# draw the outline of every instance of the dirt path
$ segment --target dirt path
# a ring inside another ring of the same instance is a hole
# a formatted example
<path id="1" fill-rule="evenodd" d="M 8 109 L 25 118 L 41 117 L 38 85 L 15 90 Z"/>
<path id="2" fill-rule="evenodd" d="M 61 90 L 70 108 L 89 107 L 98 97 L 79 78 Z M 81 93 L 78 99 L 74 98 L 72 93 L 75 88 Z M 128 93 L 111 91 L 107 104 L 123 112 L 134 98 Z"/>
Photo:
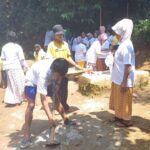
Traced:
<path id="1" fill-rule="evenodd" d="M 109 91 L 108 91 L 100 96 L 92 97 L 87 97 L 83 96 L 77 91 L 78 85 L 73 82 L 69 82 L 69 104 L 77 108 L 78 110 L 68 115 L 72 118 L 80 122 L 80 127 L 75 127 L 83 137 L 82 141 L 75 145 L 69 145 L 66 147 L 52 148 L 55 150 L 101 150 L 99 149 L 108 150 L 150 150 L 150 92 L 150 88 L 146 88 L 138 91 L 138 96 L 134 97 L 133 106 L 133 120 L 134 126 L 127 129 L 123 128 L 119 128 L 114 125 L 108 121 L 112 117 L 112 113 L 108 109 L 109 95 Z M 0 124 L 0 150 L 12 150 L 19 149 L 19 143 L 22 137 L 21 129 L 24 121 L 24 113 L 26 106 L 26 101 L 21 106 L 13 107 L 5 107 L 4 103 L 0 103 L 0 117 L 1 115 Z M 45 130 L 48 128 L 47 118 L 46 118 L 45 114 L 41 108 L 39 97 L 37 97 L 37 101 L 36 106 L 34 113 L 34 118 L 32 126 L 32 141 Z M 34 149 L 38 150 L 43 149 L 40 145 L 36 145 L 28 149 Z M 0 96 L 2 102 L 4 90 L 0 89 Z M 58 119 L 60 119 L 59 115 L 56 115 Z"/>

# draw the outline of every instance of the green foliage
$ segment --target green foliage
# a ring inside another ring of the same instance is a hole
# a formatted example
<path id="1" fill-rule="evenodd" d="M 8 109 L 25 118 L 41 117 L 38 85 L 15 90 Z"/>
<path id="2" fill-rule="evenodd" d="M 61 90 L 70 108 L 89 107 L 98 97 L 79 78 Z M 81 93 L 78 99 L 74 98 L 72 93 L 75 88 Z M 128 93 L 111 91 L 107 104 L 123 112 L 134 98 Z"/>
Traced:
<path id="1" fill-rule="evenodd" d="M 140 20 L 135 23 L 134 28 L 133 35 L 133 39 L 137 42 L 135 43 L 144 44 L 148 44 L 146 45 L 150 44 L 150 19 L 146 19 L 144 20 Z"/>
<path id="2" fill-rule="evenodd" d="M 46 30 L 50 30 L 54 24 L 58 24 L 58 23 L 63 25 L 65 29 L 69 29 L 72 32 L 79 34 L 83 31 L 86 32 L 92 32 L 99 28 L 100 20 L 100 9 L 102 13 L 102 24 L 107 25 L 111 24 L 112 25 L 122 18 L 125 18 L 127 15 L 127 9 L 126 7 L 129 3 L 129 17 L 137 21 L 134 32 L 134 39 L 139 39 L 141 38 L 148 42 L 149 40 L 148 33 L 149 35 L 149 21 L 145 21 L 146 18 L 150 18 L 150 1 L 148 0 L 88 0 L 64 0 L 66 1 L 58 0 L 0 0 L 0 35 L 1 35 L 0 42 L 1 47 L 6 41 L 5 36 L 8 31 L 13 30 L 18 34 L 19 38 L 19 42 L 23 47 L 26 51 L 30 51 L 35 43 L 39 43 L 39 44 L 43 45 L 44 41 L 44 37 Z M 138 21 L 139 18 L 142 21 Z"/>

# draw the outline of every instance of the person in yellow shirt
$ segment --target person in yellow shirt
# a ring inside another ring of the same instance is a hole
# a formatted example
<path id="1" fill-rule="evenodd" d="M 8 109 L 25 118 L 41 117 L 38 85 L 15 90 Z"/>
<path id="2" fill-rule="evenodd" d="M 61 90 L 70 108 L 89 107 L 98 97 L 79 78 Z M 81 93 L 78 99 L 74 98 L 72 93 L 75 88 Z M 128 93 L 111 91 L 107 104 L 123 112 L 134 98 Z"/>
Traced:
<path id="1" fill-rule="evenodd" d="M 33 54 L 35 61 L 38 61 L 46 58 L 46 52 L 44 52 L 44 51 L 41 47 L 41 45 L 37 44 L 35 44 L 34 47 L 34 53 Z"/>
<path id="2" fill-rule="evenodd" d="M 63 40 L 64 30 L 62 26 L 63 25 L 58 24 L 56 25 L 54 25 L 52 29 L 53 33 L 53 41 L 50 42 L 48 46 L 47 52 L 51 59 L 52 58 L 54 59 L 59 58 L 63 58 L 67 60 L 68 62 L 69 63 L 76 67 L 76 68 L 81 69 L 83 69 L 78 65 L 77 65 L 71 57 L 71 52 L 70 52 L 68 44 Z M 71 111 L 69 105 L 67 104 L 68 90 L 68 79 L 65 77 L 64 77 L 61 83 L 59 91 L 59 96 L 61 100 L 61 102 L 63 106 L 65 111 L 67 112 Z M 49 93 L 49 90 L 48 91 Z"/>

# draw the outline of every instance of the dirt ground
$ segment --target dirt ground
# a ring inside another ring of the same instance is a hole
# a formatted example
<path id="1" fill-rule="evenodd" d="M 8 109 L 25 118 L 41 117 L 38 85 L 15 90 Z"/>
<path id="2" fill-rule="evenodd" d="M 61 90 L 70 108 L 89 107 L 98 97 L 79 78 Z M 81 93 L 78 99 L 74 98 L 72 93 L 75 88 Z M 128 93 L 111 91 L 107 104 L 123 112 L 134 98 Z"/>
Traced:
<path id="1" fill-rule="evenodd" d="M 150 90 L 150 86 L 143 89 L 137 90 L 134 92 L 136 93 L 133 100 L 133 126 L 129 128 L 117 128 L 114 124 L 109 122 L 109 119 L 113 116 L 113 112 L 109 111 L 108 107 L 110 91 L 106 91 L 99 96 L 90 97 L 86 97 L 82 95 L 78 92 L 78 84 L 74 82 L 70 81 L 69 84 L 69 96 L 68 101 L 71 106 L 75 106 L 73 107 L 77 109 L 72 113 L 68 114 L 71 118 L 78 121 L 82 124 L 84 128 L 80 129 L 80 133 L 83 135 L 84 139 L 82 143 L 78 145 L 74 146 L 69 145 L 67 148 L 51 148 L 57 150 L 59 149 L 64 150 L 121 150 L 150 150 Z M 4 94 L 4 90 L 0 88 L 0 95 L 1 99 L 0 106 L 0 150 L 12 150 L 19 149 L 19 143 L 22 137 L 22 127 L 24 120 L 24 114 L 27 103 L 25 101 L 21 106 L 11 107 L 5 107 L 5 104 L 2 102 Z M 40 134 L 40 133 L 48 128 L 48 124 L 47 119 L 44 112 L 41 108 L 41 104 L 38 96 L 37 98 L 36 107 L 34 111 L 34 119 L 32 125 L 32 140 Z M 45 149 L 39 146 L 34 148 L 27 148 L 30 149 L 34 149 L 38 150 Z M 58 120 L 60 120 L 59 114 L 57 116 Z"/>

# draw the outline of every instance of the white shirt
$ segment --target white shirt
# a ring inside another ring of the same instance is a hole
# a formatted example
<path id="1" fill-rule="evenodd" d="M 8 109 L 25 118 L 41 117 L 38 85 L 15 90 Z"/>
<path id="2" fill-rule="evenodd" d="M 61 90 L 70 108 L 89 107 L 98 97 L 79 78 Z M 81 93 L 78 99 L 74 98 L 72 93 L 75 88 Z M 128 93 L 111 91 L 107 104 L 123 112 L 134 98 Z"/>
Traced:
<path id="1" fill-rule="evenodd" d="M 99 41 L 95 41 L 88 50 L 86 55 L 86 59 L 87 63 L 91 63 L 96 64 L 97 56 L 97 54 L 100 54 L 101 50 L 101 45 Z"/>
<path id="2" fill-rule="evenodd" d="M 135 57 L 133 45 L 130 39 L 127 40 L 121 43 L 116 52 L 115 51 L 114 64 L 112 70 L 112 74 L 111 78 L 112 82 L 114 82 L 116 84 L 121 85 L 121 83 L 123 80 L 125 66 L 126 64 L 130 64 L 131 66 L 131 70 L 128 77 L 127 82 L 127 87 L 133 87 L 135 71 Z"/>
<path id="3" fill-rule="evenodd" d="M 113 66 L 114 61 L 114 57 L 113 54 L 111 54 L 107 56 L 105 60 L 105 63 L 107 67 Z"/>
<path id="4" fill-rule="evenodd" d="M 110 73 L 112 73 L 112 69 L 114 61 L 114 57 L 113 54 L 111 54 L 107 56 L 105 60 L 105 63 L 108 68 L 109 66 Z"/>
<path id="5" fill-rule="evenodd" d="M 35 51 L 34 54 L 35 58 L 36 56 L 36 60 L 41 60 L 46 58 L 47 57 L 47 53 L 42 49 L 40 49 L 38 53 L 38 54 L 37 56 Z"/>
<path id="6" fill-rule="evenodd" d="M 96 39 L 92 37 L 92 38 L 89 39 L 89 46 L 91 46 L 92 45 L 95 40 L 96 42 Z"/>
<path id="7" fill-rule="evenodd" d="M 45 35 L 45 37 L 44 46 L 48 46 L 48 44 L 52 41 L 53 35 L 53 31 L 47 31 Z"/>
<path id="8" fill-rule="evenodd" d="M 85 38 L 81 38 L 81 42 L 87 47 L 89 46 L 89 42 L 87 37 L 83 37 Z"/>
<path id="9" fill-rule="evenodd" d="M 72 51 L 75 51 L 75 47 L 77 44 L 77 39 L 75 37 L 73 40 L 72 47 Z"/>
<path id="10" fill-rule="evenodd" d="M 52 63 L 52 60 L 50 59 L 44 59 L 46 60 L 42 60 L 38 61 L 32 65 L 32 67 L 27 71 L 25 79 L 25 86 L 37 86 L 37 92 L 39 92 L 41 94 L 47 95 L 47 89 L 48 81 L 50 80 L 51 76 L 51 72 L 50 67 Z"/>
<path id="11" fill-rule="evenodd" d="M 19 69 L 23 68 L 21 66 L 21 60 L 24 60 L 25 59 L 22 47 L 19 45 L 15 43 L 10 42 L 6 44 L 2 47 L 1 58 L 3 61 L 3 70 L 14 69 Z"/>
<path id="12" fill-rule="evenodd" d="M 81 44 L 77 44 L 75 47 L 75 61 L 85 61 L 85 60 L 86 46 L 84 44 L 80 43 Z"/>
<path id="13" fill-rule="evenodd" d="M 101 49 L 101 53 L 107 54 L 106 53 L 110 52 L 109 49 L 109 46 L 110 44 L 108 40 L 107 40 L 102 44 Z M 98 58 L 104 59 L 108 56 L 98 56 Z M 109 50 L 105 50 L 106 49 L 107 49 Z"/>

